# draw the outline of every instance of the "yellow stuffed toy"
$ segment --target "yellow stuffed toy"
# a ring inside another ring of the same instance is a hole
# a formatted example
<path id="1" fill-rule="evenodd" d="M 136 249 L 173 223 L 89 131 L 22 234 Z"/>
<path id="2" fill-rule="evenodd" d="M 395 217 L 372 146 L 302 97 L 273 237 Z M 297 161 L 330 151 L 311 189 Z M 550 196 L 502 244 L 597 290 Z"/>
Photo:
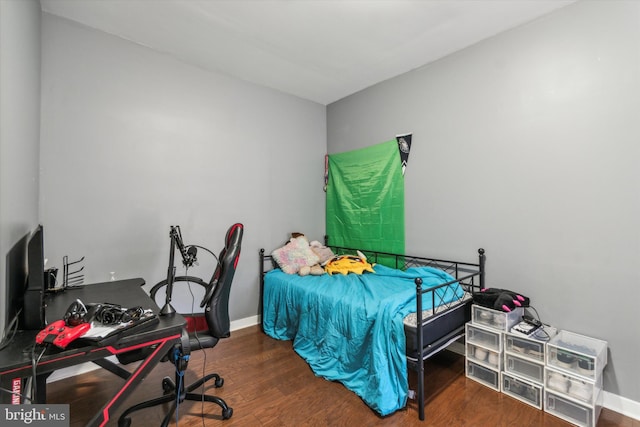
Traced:
<path id="1" fill-rule="evenodd" d="M 337 256 L 327 262 L 324 266 L 324 270 L 330 275 L 334 273 L 339 273 L 345 275 L 349 273 L 362 274 L 366 271 L 373 273 L 376 273 L 373 269 L 373 265 L 367 262 L 366 256 L 361 252 L 357 250 L 358 256 L 348 255 Z"/>

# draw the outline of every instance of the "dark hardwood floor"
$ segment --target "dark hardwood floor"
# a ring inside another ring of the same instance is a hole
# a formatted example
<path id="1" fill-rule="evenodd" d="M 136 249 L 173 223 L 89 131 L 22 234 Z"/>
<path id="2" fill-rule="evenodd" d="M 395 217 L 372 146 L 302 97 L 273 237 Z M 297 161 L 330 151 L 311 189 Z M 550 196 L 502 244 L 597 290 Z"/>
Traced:
<path id="1" fill-rule="evenodd" d="M 224 386 L 218 389 L 210 385 L 207 391 L 226 400 L 235 412 L 230 420 L 222 420 L 220 407 L 211 403 L 187 402 L 180 406 L 178 426 L 446 426 L 565 427 L 571 424 L 510 397 L 492 390 L 464 376 L 464 357 L 447 351 L 440 353 L 426 364 L 426 421 L 419 422 L 416 402 L 410 401 L 406 408 L 386 417 L 380 417 L 363 403 L 361 399 L 338 383 L 330 382 L 315 376 L 304 361 L 293 351 L 291 342 L 273 340 L 263 334 L 257 326 L 233 332 L 230 338 L 222 341 L 214 348 L 206 351 L 206 372 L 218 372 L 224 379 Z M 83 426 L 122 384 L 122 380 L 103 370 L 94 371 L 51 383 L 48 388 L 48 403 L 70 403 L 71 426 Z M 173 377 L 173 366 L 169 363 L 160 363 L 116 414 L 115 420 L 125 408 L 139 402 L 162 394 L 161 381 L 164 376 Z M 640 427 L 640 422 L 603 408 L 597 427 Z M 132 416 L 132 426 L 158 426 L 164 415 L 165 407 L 141 410 Z M 205 352 L 195 352 L 191 357 L 186 377 L 187 384 L 202 376 L 205 359 Z M 410 385 L 415 384 L 415 375 L 410 370 Z M 116 426 L 118 422 L 114 421 L 108 425 Z"/>

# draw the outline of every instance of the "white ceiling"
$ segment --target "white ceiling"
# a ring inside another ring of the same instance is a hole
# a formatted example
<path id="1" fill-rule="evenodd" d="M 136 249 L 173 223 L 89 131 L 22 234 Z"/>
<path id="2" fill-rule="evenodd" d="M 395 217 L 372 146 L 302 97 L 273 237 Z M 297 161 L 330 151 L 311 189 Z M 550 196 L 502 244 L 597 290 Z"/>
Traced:
<path id="1" fill-rule="evenodd" d="M 185 62 L 275 89 L 326 105 L 365 88 L 424 65 L 504 31 L 526 23 L 577 0 L 147 0 L 40 0 L 43 11 L 61 16 L 171 55 Z"/>

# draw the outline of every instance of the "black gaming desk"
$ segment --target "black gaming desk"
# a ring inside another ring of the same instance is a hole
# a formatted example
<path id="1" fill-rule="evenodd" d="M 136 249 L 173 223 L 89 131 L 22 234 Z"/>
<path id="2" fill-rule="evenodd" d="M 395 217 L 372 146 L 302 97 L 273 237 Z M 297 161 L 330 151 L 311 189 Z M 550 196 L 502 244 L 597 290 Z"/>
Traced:
<path id="1" fill-rule="evenodd" d="M 128 397 L 137 385 L 169 351 L 174 344 L 180 341 L 181 334 L 186 321 L 179 313 L 168 316 L 160 316 L 155 320 L 146 322 L 94 343 L 80 339 L 71 343 L 64 351 L 50 345 L 37 364 L 36 373 L 36 385 L 37 393 L 33 403 L 46 403 L 46 379 L 53 371 L 89 362 L 93 362 L 126 380 L 121 388 L 103 407 L 87 425 L 92 426 L 105 426 L 118 405 Z M 49 323 L 62 318 L 70 304 L 78 298 L 85 303 L 113 303 L 128 307 L 140 306 L 158 313 L 160 309 L 141 287 L 144 283 L 144 279 L 131 279 L 87 285 L 76 289 L 68 289 L 61 293 L 52 296 L 47 300 L 46 317 Z M 28 391 L 23 389 L 25 379 L 32 376 L 32 355 L 40 356 L 41 348 L 32 351 L 37 331 L 18 331 L 10 345 L 0 352 L 0 387 L 10 390 L 19 391 L 24 394 Z M 104 358 L 146 348 L 151 350 L 145 352 L 146 356 L 132 372 Z M 23 403 L 19 395 L 2 392 L 0 403 Z"/>

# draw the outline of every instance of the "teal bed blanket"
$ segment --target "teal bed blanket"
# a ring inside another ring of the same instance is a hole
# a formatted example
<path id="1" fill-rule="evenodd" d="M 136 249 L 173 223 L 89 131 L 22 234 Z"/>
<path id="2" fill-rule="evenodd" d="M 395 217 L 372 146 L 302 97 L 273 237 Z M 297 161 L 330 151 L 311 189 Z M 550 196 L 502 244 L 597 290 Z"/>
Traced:
<path id="1" fill-rule="evenodd" d="M 416 310 L 415 296 L 416 292 L 414 279 L 421 276 L 425 289 L 454 280 L 449 274 L 431 267 L 416 267 L 401 271 L 376 264 L 374 273 L 340 275 L 306 276 L 289 275 L 278 269 L 270 270 L 264 277 L 263 325 L 265 333 L 276 339 L 293 341 L 293 348 L 310 366 L 316 375 L 334 381 L 338 381 L 361 397 L 366 404 L 383 416 L 392 413 L 406 405 L 408 393 L 408 381 L 403 320 L 406 315 Z M 449 302 L 461 298 L 465 292 L 457 285 L 436 290 L 436 301 Z M 424 293 L 423 298 L 423 310 L 432 309 L 431 293 Z"/>

